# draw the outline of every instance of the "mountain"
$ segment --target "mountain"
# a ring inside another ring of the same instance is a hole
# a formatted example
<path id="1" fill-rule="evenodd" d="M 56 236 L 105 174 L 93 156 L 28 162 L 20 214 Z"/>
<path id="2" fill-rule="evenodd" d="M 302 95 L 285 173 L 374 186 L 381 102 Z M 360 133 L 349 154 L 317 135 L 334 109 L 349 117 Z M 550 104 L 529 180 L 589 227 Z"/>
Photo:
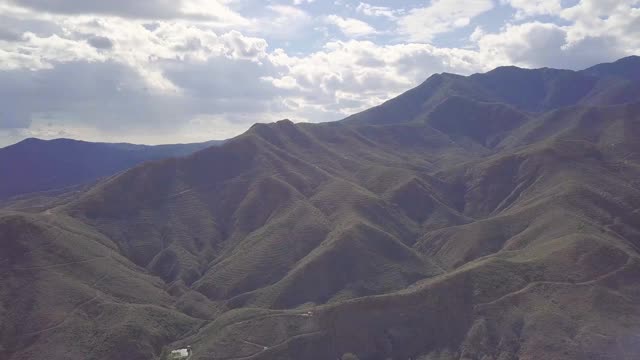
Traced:
<path id="1" fill-rule="evenodd" d="M 469 77 L 442 74 L 378 107 L 334 123 L 296 124 L 288 120 L 257 125 L 219 147 L 210 147 L 186 157 L 147 162 L 64 197 L 40 213 L 24 212 L 16 205 L 0 214 L 0 359 L 161 359 L 169 350 L 192 345 L 192 359 L 441 359 L 634 359 L 640 351 L 640 147 L 640 98 L 624 103 L 616 96 L 593 96 L 636 84 L 627 78 L 548 69 L 503 68 Z"/>
<path id="2" fill-rule="evenodd" d="M 575 71 L 544 68 L 540 69 L 524 69 L 513 66 L 501 67 L 483 74 L 475 74 L 467 77 L 446 73 L 433 75 L 419 86 L 381 105 L 351 116 L 343 121 L 356 124 L 385 124 L 401 122 L 421 121 L 437 106 L 448 98 L 456 96 L 485 103 L 498 103 L 514 107 L 523 112 L 541 113 L 575 105 L 591 105 L 598 106 L 623 104 L 635 101 L 640 97 L 640 73 L 640 57 L 632 56 L 610 64 L 601 64 L 582 71 Z"/>
<path id="3" fill-rule="evenodd" d="M 110 143 L 93 143 L 68 139 L 42 140 L 34 138 L 30 138 L 13 145 L 0 149 L 0 200 L 4 200 L 14 196 L 36 192 L 42 192 L 75 186 L 92 182 L 100 178 L 112 175 L 146 161 L 174 157 L 186 156 L 209 146 L 220 145 L 220 141 L 213 141 L 202 143 L 152 146 Z"/>

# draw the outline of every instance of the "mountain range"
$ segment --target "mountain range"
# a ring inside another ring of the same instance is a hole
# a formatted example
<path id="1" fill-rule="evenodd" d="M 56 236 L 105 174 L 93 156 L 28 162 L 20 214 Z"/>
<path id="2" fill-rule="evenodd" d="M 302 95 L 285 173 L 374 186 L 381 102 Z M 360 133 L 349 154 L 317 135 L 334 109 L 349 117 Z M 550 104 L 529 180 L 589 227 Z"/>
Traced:
<path id="1" fill-rule="evenodd" d="M 192 360 L 351 359 L 491 360 L 540 359 L 636 359 L 640 351 L 640 93 L 640 57 L 631 57 L 579 71 L 507 67 L 469 76 L 436 74 L 415 88 L 383 104 L 337 122 L 313 124 L 284 121 L 255 125 L 242 135 L 188 155 L 144 163 L 69 193 L 53 194 L 52 199 L 13 203 L 0 212 L 0 358 L 12 360 L 65 359 L 165 359 L 169 350 L 192 346 Z"/>
<path id="2" fill-rule="evenodd" d="M 121 143 L 95 143 L 66 139 L 45 140 L 30 138 L 13 145 L 0 149 L 0 201 L 27 194 L 52 192 L 61 193 L 71 187 L 88 184 L 106 176 L 110 176 L 144 162 L 172 157 L 186 156 L 210 146 L 219 145 L 222 141 L 211 141 L 202 143 L 150 146 Z"/>

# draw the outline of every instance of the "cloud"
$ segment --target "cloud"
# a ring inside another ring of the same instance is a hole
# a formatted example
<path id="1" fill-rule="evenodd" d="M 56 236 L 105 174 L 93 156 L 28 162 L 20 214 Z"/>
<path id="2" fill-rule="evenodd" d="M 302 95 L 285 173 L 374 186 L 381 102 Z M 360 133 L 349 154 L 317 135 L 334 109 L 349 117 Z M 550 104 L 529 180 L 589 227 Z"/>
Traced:
<path id="1" fill-rule="evenodd" d="M 252 20 L 251 26 L 247 27 L 246 31 L 254 34 L 258 34 L 262 37 L 268 37 L 274 39 L 290 41 L 305 37 L 309 29 L 308 28 L 313 22 L 313 17 L 303 10 L 294 6 L 280 5 L 268 5 L 262 17 Z"/>
<path id="2" fill-rule="evenodd" d="M 403 11 L 399 9 L 393 9 L 389 7 L 383 6 L 375 6 L 364 2 L 360 2 L 358 6 L 356 7 L 356 11 L 360 13 L 368 16 L 379 17 L 385 17 L 391 19 L 395 19 L 398 13 Z"/>
<path id="3" fill-rule="evenodd" d="M 113 62 L 94 63 L 84 62 L 68 62 L 49 69 L 0 72 L 0 108 L 4 109 L 0 114 L 0 134 L 9 131 L 27 136 L 50 137 L 71 137 L 92 140 L 111 140 L 135 142 L 156 143 L 179 141 L 197 141 L 234 135 L 254 122 L 263 120 L 263 114 L 278 113 L 276 97 L 282 92 L 260 78 L 268 69 L 250 60 L 238 60 L 225 57 L 215 57 L 206 62 L 195 62 L 187 66 L 177 60 L 162 63 L 163 74 L 182 91 L 164 91 L 150 87 L 138 70 L 127 65 Z M 216 128 L 213 119 L 223 119 L 226 129 Z M 204 132 L 205 128 L 213 133 Z"/>
<path id="4" fill-rule="evenodd" d="M 225 54 L 229 57 L 237 59 L 256 59 L 265 56 L 268 45 L 264 39 L 244 36 L 239 31 L 231 31 L 219 37 L 227 50 Z"/>
<path id="5" fill-rule="evenodd" d="M 551 15 L 558 14 L 562 9 L 561 0 L 501 0 L 502 3 L 508 5 L 517 10 L 516 18 L 522 18 L 540 15 Z"/>
<path id="6" fill-rule="evenodd" d="M 108 49 L 106 50 L 113 48 L 114 44 L 113 43 L 108 37 L 100 36 L 93 36 L 86 40 L 92 46 L 97 49 Z"/>
<path id="7" fill-rule="evenodd" d="M 61 63 L 80 60 L 87 61 L 100 61 L 105 59 L 104 55 L 100 54 L 97 49 L 85 42 L 80 42 L 65 38 L 55 34 L 47 37 L 41 37 L 31 33 L 25 33 L 22 38 L 24 40 L 20 42 L 12 42 L 0 48 L 0 70 L 23 69 L 23 68 L 36 69 L 49 68 L 54 67 L 56 63 Z"/>
<path id="8" fill-rule="evenodd" d="M 587 37 L 575 42 L 569 42 L 569 35 L 573 28 L 548 23 L 532 22 L 518 25 L 509 25 L 500 32 L 492 34 L 481 34 L 477 36 L 480 53 L 488 59 L 491 58 L 495 65 L 504 64 L 513 64 L 530 67 L 549 67 L 575 69 L 581 69 L 595 64 L 614 60 L 626 55 L 625 51 L 617 46 L 616 39 L 608 37 Z"/>
<path id="9" fill-rule="evenodd" d="M 374 34 L 376 33 L 376 30 L 366 22 L 357 19 L 351 18 L 346 18 L 335 15 L 330 15 L 325 18 L 325 23 L 331 24 L 335 26 L 345 35 L 351 37 L 362 37 Z"/>
<path id="10" fill-rule="evenodd" d="M 9 0 L 9 2 L 22 7 L 29 8 L 34 10 L 65 14 L 105 14 L 129 17 L 158 18 L 165 18 L 177 16 L 179 12 L 180 1 L 168 0 L 155 0 L 141 1 L 119 0 L 100 1 L 90 0 L 58 0 L 54 1 L 44 0 Z"/>
<path id="11" fill-rule="evenodd" d="M 115 16 L 124 18 L 164 20 L 177 19 L 188 19 L 194 21 L 206 22 L 220 28 L 229 28 L 235 26 L 251 26 L 251 20 L 241 15 L 229 6 L 235 1 L 229 0 L 148 0 L 142 1 L 120 0 L 111 0 L 107 1 L 99 0 L 7 0 L 9 4 L 16 6 L 18 10 L 29 9 L 34 14 L 48 13 L 79 16 L 84 15 L 100 15 Z"/>
<path id="12" fill-rule="evenodd" d="M 492 9 L 494 5 L 492 0 L 466 0 L 462 1 L 452 0 L 432 0 L 429 6 L 420 8 L 411 9 L 409 12 L 398 19 L 398 32 L 409 41 L 424 42 L 430 42 L 436 35 L 448 32 L 458 28 L 465 27 L 470 24 L 473 18 Z"/>
<path id="13" fill-rule="evenodd" d="M 568 41 L 569 45 L 576 43 L 587 37 L 594 38 L 602 37 L 612 39 L 617 47 L 626 49 L 630 52 L 638 52 L 640 49 L 640 10 L 637 6 L 640 4 L 637 0 L 584 0 L 573 6 L 562 10 L 559 17 L 571 23 L 568 32 Z"/>
<path id="14" fill-rule="evenodd" d="M 558 25 L 534 22 L 520 25 L 508 25 L 501 33 L 487 34 L 479 38 L 478 43 L 481 50 L 486 53 L 493 54 L 497 57 L 502 57 L 504 62 L 511 62 L 519 64 L 524 63 L 535 66 L 553 61 L 555 57 L 560 57 L 558 53 L 566 42 L 566 32 Z"/>
<path id="15" fill-rule="evenodd" d="M 23 118 L 21 124 L 25 126 L 35 119 L 49 118 L 69 124 L 76 123 L 90 124 L 94 127 L 106 130 L 119 130 L 123 124 L 135 128 L 140 122 L 140 118 L 154 118 L 155 126 L 169 124 L 177 104 L 175 95 L 162 93 L 148 88 L 143 78 L 133 69 L 125 65 L 112 62 L 69 61 L 48 69 L 32 70 L 25 69 L 0 72 L 0 108 L 11 109 L 15 113 L 28 116 L 28 121 Z"/>
<path id="16" fill-rule="evenodd" d="M 0 41 L 15 42 L 21 41 L 23 40 L 23 36 L 19 33 L 10 29 L 0 27 Z"/>

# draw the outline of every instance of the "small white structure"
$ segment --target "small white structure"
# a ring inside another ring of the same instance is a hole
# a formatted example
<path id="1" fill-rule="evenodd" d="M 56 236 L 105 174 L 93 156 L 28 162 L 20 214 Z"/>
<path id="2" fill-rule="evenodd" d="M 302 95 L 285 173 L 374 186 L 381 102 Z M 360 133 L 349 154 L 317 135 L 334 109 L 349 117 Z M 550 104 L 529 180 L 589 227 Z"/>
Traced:
<path id="1" fill-rule="evenodd" d="M 186 347 L 188 348 L 178 349 L 171 351 L 169 359 L 172 360 L 186 360 L 190 358 L 191 354 L 191 348 L 190 346 Z"/>

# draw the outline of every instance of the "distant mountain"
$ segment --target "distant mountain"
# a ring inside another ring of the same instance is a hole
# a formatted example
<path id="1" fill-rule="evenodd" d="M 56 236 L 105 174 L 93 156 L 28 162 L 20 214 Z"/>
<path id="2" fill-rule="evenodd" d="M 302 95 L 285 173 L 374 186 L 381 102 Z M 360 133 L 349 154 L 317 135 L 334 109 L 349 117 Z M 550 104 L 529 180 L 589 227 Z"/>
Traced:
<path id="1" fill-rule="evenodd" d="M 443 74 L 378 107 L 336 123 L 296 124 L 286 119 L 272 124 L 259 124 L 221 146 L 211 147 L 188 156 L 144 163 L 58 200 L 39 213 L 24 212 L 18 207 L 0 213 L 0 299 L 0 358 L 12 360 L 67 359 L 166 359 L 168 350 L 192 346 L 192 360 L 216 359 L 307 360 L 346 359 L 376 360 L 393 359 L 451 360 L 466 359 L 633 359 L 640 351 L 640 99 L 618 90 L 633 88 L 638 82 L 624 77 L 545 69 L 502 68 L 469 77 Z"/>
<path id="2" fill-rule="evenodd" d="M 127 169 L 146 161 L 174 157 L 185 156 L 210 146 L 219 145 L 222 141 L 213 141 L 201 143 L 151 146 L 127 144 L 123 143 L 95 143 L 66 139 L 44 140 L 30 138 L 13 145 L 0 149 L 0 200 L 18 195 L 53 190 L 88 183 Z"/>

